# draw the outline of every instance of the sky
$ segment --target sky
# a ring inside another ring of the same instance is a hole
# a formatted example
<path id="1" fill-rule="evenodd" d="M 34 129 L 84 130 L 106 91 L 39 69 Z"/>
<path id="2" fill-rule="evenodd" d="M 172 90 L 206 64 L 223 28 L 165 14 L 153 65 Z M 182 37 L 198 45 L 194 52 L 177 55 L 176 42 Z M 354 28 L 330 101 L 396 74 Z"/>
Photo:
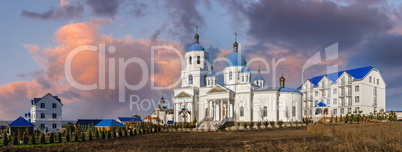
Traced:
<path id="1" fill-rule="evenodd" d="M 251 70 L 255 72 L 260 68 L 268 86 L 276 86 L 283 69 L 287 87 L 297 88 L 308 78 L 328 73 L 328 67 L 337 67 L 338 71 L 368 66 L 372 66 L 379 70 L 387 85 L 386 96 L 386 110 L 402 110 L 402 41 L 402 6 L 399 0 L 264 0 L 257 1 L 239 0 L 228 1 L 220 0 L 172 0 L 168 1 L 90 0 L 77 1 L 73 0 L 49 0 L 37 1 L 22 0 L 18 1 L 1 1 L 0 8 L 0 74 L 0 120 L 13 120 L 29 111 L 30 100 L 42 97 L 48 93 L 60 97 L 63 104 L 63 120 L 73 120 L 79 118 L 113 118 L 137 114 L 145 117 L 152 112 L 162 96 L 170 102 L 174 88 L 180 87 L 178 81 L 183 64 L 180 58 L 192 43 L 196 28 L 200 38 L 200 43 L 209 53 L 216 72 L 223 70 L 226 64 L 221 59 L 231 54 L 236 32 L 242 53 L 246 58 Z M 75 49 L 83 46 L 94 46 L 98 49 L 105 48 L 106 54 L 100 54 L 101 51 L 83 51 L 72 57 L 70 69 L 72 77 L 77 83 L 85 85 L 96 84 L 96 89 L 82 89 L 71 83 L 65 66 Z M 326 56 L 325 48 L 337 44 L 338 49 L 336 58 Z M 126 82 L 132 86 L 139 87 L 134 89 L 126 87 L 119 82 Z M 303 65 L 311 62 L 311 66 L 303 71 Z M 123 64 L 129 61 L 135 61 L 130 64 Z M 310 60 L 314 56 L 319 57 Z"/>

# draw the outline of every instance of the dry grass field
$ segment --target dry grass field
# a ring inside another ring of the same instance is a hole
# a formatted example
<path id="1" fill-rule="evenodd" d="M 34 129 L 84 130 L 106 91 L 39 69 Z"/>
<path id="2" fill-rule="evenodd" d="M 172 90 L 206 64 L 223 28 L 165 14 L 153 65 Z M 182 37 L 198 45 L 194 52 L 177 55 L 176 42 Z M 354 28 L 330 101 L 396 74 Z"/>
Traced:
<path id="1" fill-rule="evenodd" d="M 32 146 L 19 147 L 9 146 L 0 148 L 0 151 L 402 151 L 402 123 L 376 123 L 354 124 L 342 124 L 312 125 L 307 127 L 275 129 L 221 132 L 164 132 L 152 134 L 148 134 L 131 137 L 127 137 L 116 139 L 90 141 L 79 143 L 66 143 L 55 145 L 50 145 L 45 147 L 39 146 L 32 147 Z"/>

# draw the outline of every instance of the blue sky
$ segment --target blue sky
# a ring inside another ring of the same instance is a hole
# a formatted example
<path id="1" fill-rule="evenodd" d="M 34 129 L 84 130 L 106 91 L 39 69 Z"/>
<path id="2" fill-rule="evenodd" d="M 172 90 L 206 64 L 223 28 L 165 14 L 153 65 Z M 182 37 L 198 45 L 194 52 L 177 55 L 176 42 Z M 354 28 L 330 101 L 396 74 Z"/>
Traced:
<path id="1" fill-rule="evenodd" d="M 136 111 L 128 109 L 128 103 L 118 103 L 116 90 L 105 90 L 83 91 L 77 90 L 67 83 L 63 71 L 63 58 L 79 41 L 90 40 L 87 45 L 96 45 L 102 42 L 107 46 L 115 46 L 119 54 L 109 54 L 108 57 L 126 57 L 135 56 L 141 58 L 150 64 L 150 45 L 165 45 L 177 47 L 183 52 L 192 43 L 196 25 L 198 26 L 202 44 L 213 58 L 226 57 L 230 52 L 234 37 L 234 32 L 238 32 L 238 40 L 242 47 L 243 53 L 248 59 L 259 57 L 269 62 L 275 59 L 286 58 L 279 66 L 285 68 L 284 72 L 289 87 L 298 87 L 301 83 L 301 65 L 317 52 L 321 52 L 328 46 L 338 42 L 339 46 L 339 58 L 334 61 L 328 61 L 310 68 L 304 73 L 304 77 L 308 77 L 325 74 L 326 65 L 338 65 L 340 70 L 362 67 L 371 65 L 380 70 L 387 84 L 387 110 L 402 110 L 402 84 L 399 80 L 402 76 L 402 63 L 400 59 L 402 55 L 402 15 L 402 4 L 398 1 L 369 1 L 361 0 L 347 1 L 339 0 L 335 1 L 273 0 L 249 1 L 238 0 L 232 1 L 193 0 L 183 1 L 176 0 L 168 1 L 87 0 L 83 1 L 66 0 L 58 1 L 52 0 L 36 1 L 21 0 L 23 1 L 3 1 L 1 6 L 0 43 L 2 47 L 0 54 L 0 101 L 3 105 L 0 109 L 0 119 L 13 119 L 28 111 L 29 102 L 32 98 L 44 96 L 48 92 L 60 96 L 65 104 L 64 119 L 97 118 L 137 115 L 148 116 L 153 109 Z M 180 67 L 163 62 L 173 63 L 178 59 L 170 54 L 163 54 L 158 61 L 156 76 L 161 79 L 149 79 L 145 88 L 141 90 L 130 92 L 140 95 L 141 99 L 157 101 L 162 95 L 171 96 L 172 89 L 155 90 L 150 87 L 151 82 L 161 85 L 167 85 L 167 79 L 178 79 Z M 82 78 L 81 82 L 92 82 L 91 76 L 98 74 L 91 68 L 78 65 L 76 76 Z M 274 75 L 271 68 L 271 73 L 264 75 L 270 86 L 276 85 L 280 70 L 276 70 Z M 130 67 L 126 75 L 131 82 L 137 82 L 137 67 Z M 79 62 L 90 65 L 94 60 L 94 56 L 83 56 Z M 97 108 L 91 114 L 85 113 L 85 109 L 92 107 Z M 216 71 L 223 70 L 224 64 L 216 63 Z M 250 64 L 252 70 L 257 70 L 261 63 Z M 114 114 L 105 114 L 104 110 Z M 162 68 L 173 68 L 166 71 Z"/>

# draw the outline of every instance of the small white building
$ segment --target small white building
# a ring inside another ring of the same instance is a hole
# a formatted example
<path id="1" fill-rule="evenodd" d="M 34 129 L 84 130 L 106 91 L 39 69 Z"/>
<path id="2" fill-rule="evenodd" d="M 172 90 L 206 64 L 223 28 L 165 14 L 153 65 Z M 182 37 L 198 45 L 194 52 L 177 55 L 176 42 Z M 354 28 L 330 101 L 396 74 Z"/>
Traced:
<path id="1" fill-rule="evenodd" d="M 160 104 L 156 110 L 152 112 L 151 117 L 151 122 L 155 124 L 159 124 L 161 125 L 168 124 L 168 122 L 173 122 L 173 119 L 174 113 L 173 109 L 168 109 L 167 106 L 164 105 L 165 101 L 166 100 L 162 97 L 160 100 Z"/>
<path id="2" fill-rule="evenodd" d="M 58 96 L 54 96 L 49 93 L 44 96 L 45 97 L 39 98 L 35 98 L 31 100 L 30 113 L 28 113 L 29 119 L 31 123 L 35 124 L 35 129 L 36 129 L 43 131 L 49 130 L 47 131 L 51 132 L 61 132 L 62 130 L 62 109 L 63 103 L 62 105 L 61 100 Z"/>
<path id="3" fill-rule="evenodd" d="M 363 114 L 369 114 L 374 111 L 381 112 L 381 111 L 385 112 L 386 100 L 386 84 L 378 70 L 371 66 L 359 68 L 314 77 L 305 81 L 303 85 L 299 88 L 303 95 L 303 117 L 311 117 L 317 120 L 323 117 L 340 116 L 344 116 L 349 113 L 350 114 L 361 112 Z"/>

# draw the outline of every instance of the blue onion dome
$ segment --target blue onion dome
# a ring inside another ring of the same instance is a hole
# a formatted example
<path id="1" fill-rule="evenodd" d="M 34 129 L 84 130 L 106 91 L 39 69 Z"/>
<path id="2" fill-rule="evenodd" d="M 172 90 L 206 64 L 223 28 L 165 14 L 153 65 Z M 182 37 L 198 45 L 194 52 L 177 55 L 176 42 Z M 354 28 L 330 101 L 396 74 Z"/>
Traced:
<path id="1" fill-rule="evenodd" d="M 240 73 L 250 73 L 250 71 L 248 67 L 246 66 L 244 66 L 240 71 Z"/>
<path id="2" fill-rule="evenodd" d="M 246 65 L 246 61 L 244 57 L 244 56 L 237 52 L 234 52 L 230 54 L 228 60 L 229 58 L 229 60 L 227 64 L 227 66 L 244 66 Z"/>
<path id="3" fill-rule="evenodd" d="M 190 47 L 187 51 L 205 51 L 205 50 L 199 43 L 195 43 L 191 46 Z"/>

